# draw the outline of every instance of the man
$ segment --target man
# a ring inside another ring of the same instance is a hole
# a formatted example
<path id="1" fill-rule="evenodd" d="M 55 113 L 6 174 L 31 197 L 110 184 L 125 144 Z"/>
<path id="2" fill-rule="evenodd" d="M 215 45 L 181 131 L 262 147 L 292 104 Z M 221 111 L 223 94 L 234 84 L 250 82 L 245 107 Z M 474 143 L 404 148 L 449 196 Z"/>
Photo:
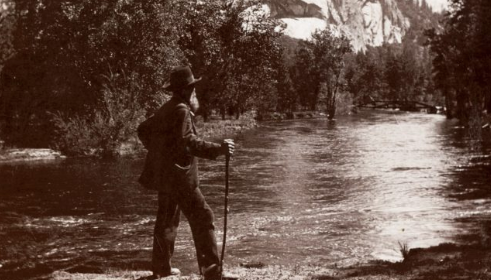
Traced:
<path id="1" fill-rule="evenodd" d="M 203 141 L 198 138 L 194 122 L 194 115 L 200 106 L 196 96 L 195 85 L 200 79 L 195 79 L 189 67 L 177 67 L 170 74 L 170 84 L 164 88 L 173 92 L 172 98 L 167 102 L 150 118 L 141 124 L 138 128 L 138 134 L 142 142 L 148 151 L 144 169 L 139 181 L 144 187 L 158 191 L 158 210 L 154 233 L 152 264 L 153 275 L 149 279 L 153 279 L 180 274 L 179 270 L 171 267 L 171 261 L 181 210 L 189 221 L 195 245 L 200 271 L 206 280 L 220 279 L 219 259 L 214 229 L 214 220 L 213 213 L 206 201 L 199 188 L 197 157 L 209 159 L 215 159 L 221 155 L 231 156 L 234 151 L 234 144 L 232 140 L 225 140 L 220 144 Z"/>

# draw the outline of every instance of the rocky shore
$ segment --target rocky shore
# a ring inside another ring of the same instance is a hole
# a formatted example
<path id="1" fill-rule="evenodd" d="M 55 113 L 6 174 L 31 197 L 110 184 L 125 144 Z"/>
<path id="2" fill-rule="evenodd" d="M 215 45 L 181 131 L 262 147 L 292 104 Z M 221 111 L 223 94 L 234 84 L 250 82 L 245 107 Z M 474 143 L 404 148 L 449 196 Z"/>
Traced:
<path id="1" fill-rule="evenodd" d="M 256 264 L 244 264 L 240 266 L 226 268 L 233 274 L 239 276 L 241 280 L 332 280 L 337 279 L 364 280 L 436 280 L 440 279 L 479 280 L 491 279 L 491 245 L 479 243 L 460 245 L 446 243 L 434 247 L 422 249 L 411 249 L 403 261 L 395 263 L 380 261 L 374 261 L 369 263 L 340 268 L 333 265 L 319 266 L 267 266 L 260 263 Z M 136 280 L 150 274 L 150 272 L 136 271 L 121 271 L 110 271 L 106 274 L 93 274 L 71 273 L 60 271 L 53 273 L 51 279 L 58 280 Z M 163 278 L 171 280 L 197 280 L 202 279 L 197 275 L 185 275 L 178 277 Z"/>

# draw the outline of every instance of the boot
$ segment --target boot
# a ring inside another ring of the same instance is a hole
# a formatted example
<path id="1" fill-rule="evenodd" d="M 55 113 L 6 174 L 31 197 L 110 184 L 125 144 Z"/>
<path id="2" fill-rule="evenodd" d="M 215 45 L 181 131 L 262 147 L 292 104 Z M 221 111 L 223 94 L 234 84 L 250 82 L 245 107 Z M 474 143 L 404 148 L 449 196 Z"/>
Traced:
<path id="1" fill-rule="evenodd" d="M 221 280 L 221 273 L 220 268 L 217 264 L 213 264 L 207 267 L 202 267 L 201 272 L 203 274 L 204 278 L 204 280 Z"/>
<path id="2" fill-rule="evenodd" d="M 240 278 L 236 275 L 234 275 L 230 273 L 223 272 L 223 274 L 220 270 L 220 267 L 216 264 L 214 264 L 210 266 L 205 268 L 203 266 L 202 271 L 202 273 L 204 277 L 204 280 L 237 280 Z"/>

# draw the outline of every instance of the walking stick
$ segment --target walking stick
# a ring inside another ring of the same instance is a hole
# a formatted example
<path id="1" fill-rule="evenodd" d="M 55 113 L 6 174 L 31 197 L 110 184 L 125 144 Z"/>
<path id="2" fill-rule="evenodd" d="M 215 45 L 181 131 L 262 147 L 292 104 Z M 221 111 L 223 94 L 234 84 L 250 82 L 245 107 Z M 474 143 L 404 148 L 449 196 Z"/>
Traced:
<path id="1" fill-rule="evenodd" d="M 220 271 L 221 279 L 223 279 L 223 261 L 225 252 L 226 240 L 227 226 L 228 206 L 228 202 L 229 182 L 229 169 L 230 155 L 226 154 L 226 163 L 225 184 L 225 188 L 224 209 L 224 222 L 223 239 L 221 256 L 220 263 Z"/>

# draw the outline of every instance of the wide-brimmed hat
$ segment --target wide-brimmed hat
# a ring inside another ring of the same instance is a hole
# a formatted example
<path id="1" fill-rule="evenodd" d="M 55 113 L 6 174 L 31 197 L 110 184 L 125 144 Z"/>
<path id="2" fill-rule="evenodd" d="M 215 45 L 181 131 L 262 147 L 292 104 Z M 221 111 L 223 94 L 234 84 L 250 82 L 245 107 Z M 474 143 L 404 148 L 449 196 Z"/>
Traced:
<path id="1" fill-rule="evenodd" d="M 183 66 L 181 67 L 177 67 L 173 69 L 170 75 L 169 81 L 164 85 L 164 89 L 171 91 L 182 89 L 186 87 L 194 84 L 200 81 L 202 79 L 199 77 L 195 78 L 189 66 Z"/>

